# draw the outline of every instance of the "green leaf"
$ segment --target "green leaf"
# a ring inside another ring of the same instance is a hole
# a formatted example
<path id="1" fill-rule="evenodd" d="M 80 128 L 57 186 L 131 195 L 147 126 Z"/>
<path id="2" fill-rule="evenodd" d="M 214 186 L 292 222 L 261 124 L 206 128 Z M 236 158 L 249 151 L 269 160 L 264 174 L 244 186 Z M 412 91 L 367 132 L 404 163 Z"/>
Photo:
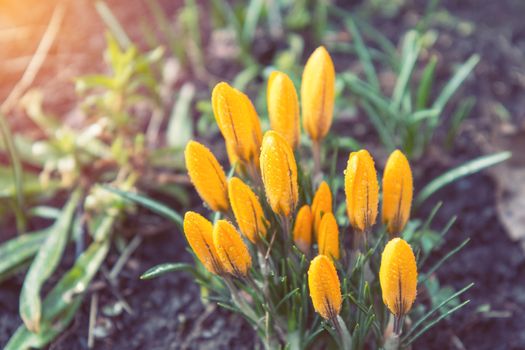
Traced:
<path id="1" fill-rule="evenodd" d="M 191 114 L 191 105 L 195 92 L 195 88 L 193 84 L 189 83 L 185 83 L 182 87 L 174 105 L 172 111 L 168 125 L 166 135 L 166 140 L 169 147 L 184 147 L 189 140 L 193 137 L 193 122 Z"/>
<path id="2" fill-rule="evenodd" d="M 427 106 L 433 82 L 434 82 L 435 71 L 437 64 L 437 58 L 434 54 L 430 60 L 427 64 L 422 74 L 418 89 L 416 103 L 416 109 L 419 110 L 426 108 Z"/>
<path id="3" fill-rule="evenodd" d="M 355 23 L 351 17 L 348 17 L 345 22 L 348 31 L 351 33 L 355 47 L 356 52 L 362 65 L 368 81 L 372 88 L 379 92 L 380 88 L 379 80 L 371 58 L 371 56 Z"/>
<path id="4" fill-rule="evenodd" d="M 420 192 L 415 201 L 415 205 L 419 206 L 433 194 L 445 186 L 461 178 L 478 172 L 484 169 L 505 161 L 511 157 L 511 152 L 505 151 L 494 154 L 483 156 L 467 162 L 455 168 L 450 170 L 439 176 L 426 185 Z"/>
<path id="5" fill-rule="evenodd" d="M 45 346 L 61 333 L 68 327 L 81 304 L 88 285 L 97 272 L 105 258 L 109 249 L 109 241 L 92 243 L 83 254 L 79 256 L 74 265 L 61 279 L 44 300 L 42 307 L 42 317 L 40 331 L 39 333 L 35 333 L 28 330 L 25 325 L 21 325 L 6 345 L 5 350 L 20 350 L 32 348 L 41 348 Z"/>
<path id="6" fill-rule="evenodd" d="M 420 274 L 418 280 L 419 278 L 419 283 L 423 283 L 434 273 L 449 259 L 456 254 L 468 244 L 471 238 L 467 238 L 460 244 L 455 248 L 449 252 L 442 258 L 431 268 L 424 274 Z"/>
<path id="7" fill-rule="evenodd" d="M 42 315 L 42 309 L 40 293 L 42 287 L 45 282 L 52 274 L 59 263 L 68 240 L 68 235 L 75 209 L 81 198 L 81 192 L 77 190 L 73 193 L 63 209 L 60 217 L 50 229 L 45 241 L 39 250 L 25 278 L 20 297 L 20 316 L 29 330 L 33 332 L 39 332 Z"/>
<path id="8" fill-rule="evenodd" d="M 460 66 L 453 77 L 445 86 L 438 97 L 436 99 L 432 107 L 441 110 L 443 110 L 449 100 L 469 75 L 474 68 L 480 60 L 480 56 L 476 54 L 471 56 L 467 61 Z"/>
<path id="9" fill-rule="evenodd" d="M 11 131 L 2 113 L 0 113 L 0 134 L 7 149 L 12 166 L 13 183 L 15 184 L 16 203 L 21 215 L 17 215 L 17 228 L 22 231 L 25 230 L 25 217 L 23 213 L 24 203 L 24 191 L 23 170 L 21 160 L 15 145 Z"/>
<path id="10" fill-rule="evenodd" d="M 114 36 L 117 40 L 119 45 L 123 48 L 127 48 L 131 46 L 132 42 L 125 31 L 120 23 L 106 3 L 101 0 L 95 1 L 95 7 L 99 15 Z"/>
<path id="11" fill-rule="evenodd" d="M 119 189 L 110 186 L 104 185 L 102 187 L 110 192 L 117 194 L 126 199 L 141 205 L 146 208 L 176 223 L 182 231 L 183 225 L 183 220 L 181 216 L 176 212 L 165 205 L 159 202 L 153 200 L 145 196 L 135 193 L 123 191 Z"/>
<path id="12" fill-rule="evenodd" d="M 149 269 L 144 273 L 140 277 L 141 280 L 146 280 L 155 278 L 169 272 L 180 271 L 184 271 L 192 273 L 195 273 L 195 266 L 185 263 L 165 263 L 153 267 Z"/>
<path id="13" fill-rule="evenodd" d="M 25 263 L 36 254 L 49 233 L 49 228 L 46 229 L 21 235 L 6 242 L 0 246 L 0 271 L 0 282 L 11 275 L 9 274 L 19 266 Z"/>
<path id="14" fill-rule="evenodd" d="M 392 107 L 395 111 L 399 109 L 402 99 L 410 91 L 407 91 L 410 79 L 421 48 L 418 34 L 414 31 L 410 31 L 405 36 L 403 41 L 402 58 L 402 65 L 399 74 L 392 96 Z"/>

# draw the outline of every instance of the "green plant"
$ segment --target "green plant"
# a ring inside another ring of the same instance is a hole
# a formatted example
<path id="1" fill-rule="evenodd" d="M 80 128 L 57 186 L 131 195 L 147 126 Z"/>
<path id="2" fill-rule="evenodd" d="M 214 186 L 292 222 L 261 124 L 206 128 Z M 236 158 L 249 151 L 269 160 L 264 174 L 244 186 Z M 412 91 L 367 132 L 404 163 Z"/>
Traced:
<path id="1" fill-rule="evenodd" d="M 142 278 L 152 278 L 171 271 L 188 271 L 206 292 L 201 297 L 240 314 L 252 325 L 266 348 L 325 348 L 337 345 L 341 348 L 383 347 L 393 349 L 408 346 L 440 320 L 458 310 L 469 301 L 459 302 L 459 298 L 472 284 L 459 291 L 446 294 L 435 282 L 435 273 L 443 263 L 459 251 L 466 243 L 453 250 L 434 266 L 427 266 L 426 261 L 453 224 L 453 220 L 439 233 L 431 231 L 430 225 L 438 206 L 424 223 L 417 219 L 408 220 L 412 199 L 412 184 L 411 171 L 406 158 L 398 150 L 389 160 L 383 180 L 383 227 L 374 227 L 378 213 L 379 187 L 373 159 L 366 150 L 349 154 L 344 182 L 346 201 L 332 212 L 337 186 L 330 188 L 329 183 L 337 183 L 338 175 L 329 175 L 313 196 L 325 166 L 311 164 L 302 150 L 294 153 L 292 147 L 302 148 L 274 131 L 269 131 L 262 136 L 257 116 L 246 96 L 221 82 L 212 94 L 212 104 L 217 122 L 224 137 L 232 169 L 228 178 L 210 151 L 193 140 L 187 145 L 186 160 L 189 175 L 199 194 L 211 210 L 210 220 L 194 212 L 187 212 L 184 218 L 169 208 L 144 196 L 115 189 L 107 188 L 174 221 L 184 232 L 195 258 L 195 265 L 180 263 L 159 265 L 146 272 Z M 318 130 L 306 130 L 320 145 L 332 118 L 330 108 L 316 108 L 330 102 L 321 100 L 309 107 L 321 113 L 307 118 L 318 119 Z M 425 289 L 434 295 L 445 294 L 428 309 L 421 305 L 410 311 L 415 296 L 416 283 L 419 290 Z M 326 81 L 330 71 L 320 68 L 316 71 L 306 70 L 302 84 L 319 84 Z M 298 122 L 292 114 L 284 114 L 282 118 L 290 118 L 285 124 L 292 132 Z M 321 84 L 319 88 L 323 97 L 333 100 L 333 95 L 321 92 L 334 88 Z M 395 306 L 391 296 L 403 295 L 402 307 Z M 279 102 L 284 111 L 294 104 L 293 99 Z M 395 272 L 406 268 L 413 272 L 406 276 Z M 296 216 L 297 209 L 311 206 L 311 211 L 300 209 L 300 217 Z M 407 317 L 414 321 L 413 326 L 403 322 Z M 380 254 L 386 244 L 389 253 Z M 313 223 L 320 218 L 319 226 Z M 303 95 L 308 89 L 301 89 Z"/>
<path id="2" fill-rule="evenodd" d="M 458 66 L 452 77 L 442 86 L 438 88 L 435 76 L 438 61 L 436 56 L 430 56 L 423 69 L 418 69 L 418 63 L 422 52 L 429 49 L 433 40 L 431 35 L 412 30 L 406 33 L 401 43 L 400 54 L 396 51 L 394 46 L 387 38 L 364 22 L 358 22 L 346 11 L 337 8 L 337 13 L 353 40 L 352 44 L 340 43 L 336 46 L 338 50 L 354 53 L 363 68 L 364 78 L 350 71 L 341 74 L 341 78 L 357 106 L 364 111 L 375 129 L 383 145 L 390 151 L 400 146 L 410 158 L 417 158 L 422 155 L 431 141 L 437 128 L 445 122 L 451 101 L 479 61 L 479 56 L 474 54 L 466 61 Z M 472 101 L 466 100 L 459 104 L 452 119 L 449 134 L 454 135 L 472 108 Z M 383 91 L 377 71 L 386 70 L 395 74 L 396 78 L 391 91 Z M 449 144 L 453 136 L 448 136 Z M 367 43 L 362 33 L 366 34 Z"/>
<path id="3" fill-rule="evenodd" d="M 42 109 L 42 95 L 37 91 L 31 91 L 22 99 L 27 115 L 45 136 L 36 140 L 23 133 L 12 135 L 4 122 L 2 130 L 8 139 L 7 149 L 14 163 L 18 162 L 21 166 L 13 166 L 14 176 L 5 168 L 5 185 L 1 200 L 2 206 L 15 202 L 30 223 L 34 216 L 54 220 L 51 226 L 32 232 L 25 233 L 19 228 L 19 235 L 0 246 L 0 281 L 17 272 L 28 268 L 20 295 L 20 313 L 23 323 L 9 340 L 6 349 L 42 348 L 68 327 L 85 296 L 91 282 L 103 264 L 113 241 L 121 248 L 121 259 L 125 259 L 142 240 L 139 234 L 129 242 L 119 234 L 118 225 L 126 214 L 134 211 L 134 206 L 100 186 L 106 183 L 126 191 L 140 185 L 139 179 L 148 176 L 155 167 L 157 155 L 146 147 L 146 138 L 136 112 L 137 105 L 145 106 L 151 114 L 164 114 L 158 75 L 154 66 L 160 62 L 164 51 L 160 48 L 142 54 L 131 42 L 122 47 L 113 36 L 108 34 L 105 56 L 110 71 L 106 74 L 89 75 L 76 79 L 76 86 L 84 113 L 83 126 L 73 128 Z M 75 244 L 77 253 L 74 265 L 60 275 L 59 266 L 70 242 Z M 66 204 L 60 209 L 48 206 L 49 198 L 67 198 Z M 114 284 L 122 265 L 122 261 L 113 267 L 107 278 Z M 54 281 L 50 291 L 44 295 L 42 287 L 49 280 Z M 22 172 L 23 165 L 32 165 Z"/>

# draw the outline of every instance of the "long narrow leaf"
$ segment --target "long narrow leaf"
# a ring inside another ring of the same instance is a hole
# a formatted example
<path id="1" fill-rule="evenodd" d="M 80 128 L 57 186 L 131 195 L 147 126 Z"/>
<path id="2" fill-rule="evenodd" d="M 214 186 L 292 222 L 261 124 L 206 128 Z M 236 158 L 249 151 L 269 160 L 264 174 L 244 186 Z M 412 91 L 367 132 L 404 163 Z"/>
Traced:
<path id="1" fill-rule="evenodd" d="M 456 311 L 460 309 L 466 305 L 470 302 L 470 300 L 466 300 L 466 301 L 455 307 L 431 322 L 427 325 L 415 335 L 411 338 L 406 341 L 405 344 L 407 346 L 413 342 L 432 327 L 438 323 L 443 319 L 447 317 Z"/>
<path id="2" fill-rule="evenodd" d="M 20 350 L 32 348 L 41 348 L 45 346 L 68 327 L 81 304 L 88 285 L 100 267 L 106 256 L 109 249 L 109 240 L 102 242 L 98 242 L 92 243 L 88 249 L 78 258 L 74 266 L 68 271 L 51 291 L 45 299 L 42 306 L 42 316 L 41 329 L 39 333 L 35 333 L 30 331 L 23 325 L 19 327 L 6 346 L 4 350 Z"/>
<path id="3" fill-rule="evenodd" d="M 20 315 L 28 329 L 34 332 L 40 332 L 40 323 L 42 316 L 42 309 L 40 293 L 42 287 L 44 283 L 52 274 L 58 265 L 60 261 L 68 239 L 68 235 L 76 207 L 81 198 L 81 192 L 78 190 L 73 193 L 63 209 L 60 217 L 50 229 L 49 233 L 33 262 L 25 278 L 20 297 Z"/>
<path id="4" fill-rule="evenodd" d="M 460 296 L 474 286 L 474 283 L 470 283 L 470 284 L 466 286 L 462 289 L 458 291 L 443 301 L 428 312 L 416 322 L 415 322 L 411 328 L 403 338 L 408 339 L 413 332 L 417 330 L 417 328 L 421 325 L 436 312 L 446 305 L 451 301 Z"/>
<path id="5" fill-rule="evenodd" d="M 13 177 L 16 191 L 16 195 L 17 207 L 19 208 L 19 212 L 22 213 L 20 217 L 17 217 L 18 228 L 24 230 L 25 228 L 25 217 L 23 216 L 24 198 L 24 187 L 22 163 L 13 139 L 11 131 L 2 113 L 0 113 L 0 133 L 5 144 L 12 166 Z"/>
<path id="6" fill-rule="evenodd" d="M 419 283 L 423 283 L 434 273 L 449 259 L 461 250 L 465 246 L 469 243 L 470 239 L 471 238 L 467 238 L 460 244 L 455 248 L 449 252 L 442 258 L 427 272 L 423 275 L 420 275 L 420 279 Z"/>
<path id="7" fill-rule="evenodd" d="M 145 196 L 135 193 L 123 191 L 119 189 L 113 187 L 107 186 L 102 186 L 103 188 L 124 198 L 141 205 L 146 208 L 176 223 L 181 230 L 183 226 L 183 219 L 178 213 L 166 206 Z"/>
<path id="8" fill-rule="evenodd" d="M 355 23 L 351 17 L 348 17 L 345 22 L 348 31 L 352 34 L 353 40 L 355 46 L 356 52 L 362 65 L 368 81 L 371 86 L 377 91 L 379 92 L 380 86 L 378 77 L 372 61 L 371 56 Z"/>
<path id="9" fill-rule="evenodd" d="M 405 36 L 403 44 L 401 69 L 392 95 L 392 106 L 394 110 L 398 110 L 403 98 L 406 94 L 409 81 L 419 54 L 421 47 L 417 33 L 414 31 L 410 31 Z"/>
<path id="10" fill-rule="evenodd" d="M 180 271 L 186 271 L 191 273 L 195 273 L 195 266 L 185 263 L 165 263 L 153 267 L 149 269 L 144 273 L 140 277 L 140 279 L 145 280 L 152 279 L 160 276 L 169 272 Z"/>
<path id="11" fill-rule="evenodd" d="M 0 246 L 0 281 L 1 281 L 9 276 L 9 272 L 24 263 L 36 254 L 49 233 L 49 229 L 46 229 L 25 234 L 12 239 Z"/>
<path id="12" fill-rule="evenodd" d="M 433 107 L 438 109 L 442 111 L 452 96 L 465 80 L 469 75 L 474 68 L 478 63 L 481 58 L 477 55 L 472 55 L 466 62 L 461 65 L 451 80 L 448 82 L 434 102 Z"/>
<path id="13" fill-rule="evenodd" d="M 494 154 L 484 156 L 474 159 L 444 173 L 433 180 L 422 189 L 415 201 L 415 205 L 419 206 L 433 194 L 445 186 L 461 178 L 478 172 L 484 169 L 505 161 L 511 157 L 511 152 L 505 151 Z"/>

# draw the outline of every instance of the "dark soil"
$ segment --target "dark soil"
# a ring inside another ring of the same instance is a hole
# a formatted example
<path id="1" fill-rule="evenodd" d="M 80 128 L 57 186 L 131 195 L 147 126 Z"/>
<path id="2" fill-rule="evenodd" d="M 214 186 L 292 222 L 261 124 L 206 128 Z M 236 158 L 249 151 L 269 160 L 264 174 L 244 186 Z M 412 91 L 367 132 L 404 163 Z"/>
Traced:
<path id="1" fill-rule="evenodd" d="M 468 306 L 430 331 L 416 343 L 415 349 L 525 349 L 525 257 L 520 247 L 509 239 L 498 219 L 495 207 L 495 183 L 488 175 L 476 175 L 458 181 L 432 198 L 431 203 L 441 200 L 445 203 L 435 219 L 435 227 L 440 229 L 452 216 L 459 214 L 458 220 L 447 236 L 445 245 L 431 258 L 436 261 L 467 237 L 473 238 L 467 247 L 441 268 L 438 275 L 441 283 L 458 289 L 473 281 L 476 285 L 463 296 L 472 301 Z M 174 261 L 190 261 L 182 236 L 172 227 L 159 235 L 147 236 L 119 276 L 119 291 L 130 306 L 132 314 L 114 307 L 117 299 L 108 287 L 99 291 L 99 311 L 102 316 L 98 319 L 96 349 L 253 349 L 257 337 L 243 319 L 212 305 L 202 306 L 198 286 L 185 273 L 173 273 L 151 281 L 141 281 L 137 278 L 142 272 L 158 263 Z M 514 124 L 519 125 L 525 121 L 525 101 L 519 98 L 524 87 L 525 59 L 525 25 L 520 15 L 525 9 L 521 0 L 490 1 L 486 0 L 446 0 L 443 5 L 454 17 L 473 23 L 476 30 L 465 36 L 457 28 L 438 24 L 440 35 L 435 51 L 440 54 L 439 77 L 448 77 L 454 64 L 477 52 L 483 59 L 476 69 L 474 77 L 463 92 L 477 97 L 477 107 L 451 153 L 447 154 L 439 147 L 432 147 L 427 157 L 416 164 L 416 189 L 448 168 L 478 156 L 486 135 L 491 133 L 500 117 L 495 106 L 499 103 L 505 106 Z M 18 294 L 24 277 L 20 275 L 2 284 L 0 292 L 0 347 L 4 345 L 21 321 L 18 315 Z M 91 294 L 88 294 L 71 328 L 51 345 L 51 349 L 87 349 L 87 331 Z M 423 1 L 411 2 L 396 18 L 377 18 L 378 26 L 394 38 L 414 24 L 414 16 L 420 16 L 424 8 Z M 103 41 L 98 20 L 83 19 L 97 35 L 84 34 L 83 40 L 92 43 L 96 56 L 87 58 L 86 65 L 72 70 L 75 75 L 94 71 L 93 62 L 98 62 Z M 133 15 L 139 13 L 142 7 L 124 6 L 118 1 L 112 2 L 116 13 L 124 18 L 125 23 L 133 23 Z M 63 52 L 82 52 L 77 43 Z M 109 267 L 116 261 L 117 255 L 113 250 L 108 261 Z M 417 216 L 425 217 L 430 208 L 425 206 Z M 105 284 L 104 278 L 99 275 L 94 285 Z M 39 81 L 40 87 L 55 83 Z M 58 111 L 69 109 L 59 104 Z M 98 18 L 92 12 L 87 18 Z M 6 91 L 0 90 L 2 99 Z M 85 61 L 75 61 L 78 66 Z M 159 221 L 151 219 L 152 225 Z"/>

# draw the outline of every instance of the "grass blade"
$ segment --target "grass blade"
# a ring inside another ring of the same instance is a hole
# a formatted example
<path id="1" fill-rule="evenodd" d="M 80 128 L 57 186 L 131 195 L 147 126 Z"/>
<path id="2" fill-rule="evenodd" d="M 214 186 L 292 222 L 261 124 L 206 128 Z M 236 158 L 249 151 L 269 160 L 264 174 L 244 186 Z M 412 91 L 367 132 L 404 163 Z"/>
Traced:
<path id="1" fill-rule="evenodd" d="M 195 273 L 195 269 L 192 265 L 185 263 L 162 263 L 164 264 L 157 265 L 149 269 L 140 276 L 140 280 L 147 280 L 151 279 L 156 278 L 166 273 L 171 272 L 180 271 L 184 271 L 192 273 Z"/>
<path id="2" fill-rule="evenodd" d="M 419 110 L 423 109 L 427 107 L 428 101 L 433 83 L 434 82 L 435 72 L 437 64 L 437 58 L 434 54 L 430 60 L 427 64 L 423 72 L 419 85 L 417 94 L 416 105 L 416 109 Z"/>
<path id="3" fill-rule="evenodd" d="M 433 180 L 422 189 L 416 199 L 415 205 L 419 206 L 433 194 L 445 186 L 461 178 L 478 172 L 482 170 L 507 160 L 512 156 L 511 152 L 505 151 L 494 154 L 483 156 L 467 162 L 442 174 Z"/>
<path id="4" fill-rule="evenodd" d="M 428 330 L 438 323 L 443 319 L 447 317 L 456 311 L 460 309 L 466 305 L 470 302 L 470 300 L 466 300 L 466 301 L 455 307 L 431 322 L 427 325 L 415 335 L 404 343 L 407 345 L 407 346 L 413 342 L 420 336 L 426 332 Z"/>
<path id="5" fill-rule="evenodd" d="M 22 215 L 17 217 L 17 227 L 20 232 L 18 234 L 24 233 L 25 229 L 25 216 L 23 215 L 24 201 L 24 187 L 22 163 L 13 139 L 11 131 L 2 113 L 0 113 L 0 133 L 6 148 L 12 165 L 13 181 L 15 185 L 17 207 Z"/>
<path id="6" fill-rule="evenodd" d="M 368 81 L 372 88 L 376 91 L 380 91 L 380 86 L 378 77 L 369 52 L 367 48 L 364 43 L 363 39 L 355 23 L 351 17 L 348 17 L 345 22 L 347 29 L 351 34 L 354 40 L 355 49 L 360 61 L 362 65 Z"/>
<path id="7" fill-rule="evenodd" d="M 101 186 L 108 191 L 116 194 L 126 199 L 143 206 L 148 209 L 157 214 L 175 222 L 182 231 L 183 225 L 183 220 L 181 216 L 176 212 L 170 208 L 165 205 L 158 202 L 147 197 L 136 193 L 128 192 L 112 187 L 104 185 L 105 186 Z"/>
<path id="8" fill-rule="evenodd" d="M 120 46 L 125 49 L 131 46 L 133 44 L 118 20 L 105 2 L 101 0 L 95 1 L 95 7 L 101 18 L 114 36 L 118 41 Z"/>
<path id="9" fill-rule="evenodd" d="M 411 76 L 421 48 L 418 35 L 416 31 L 410 31 L 405 35 L 402 52 L 402 63 L 398 78 L 392 95 L 392 108 L 397 111 L 399 109 L 402 99 L 406 94 L 409 81 Z"/>
<path id="10" fill-rule="evenodd" d="M 63 209 L 60 217 L 50 229 L 47 238 L 39 250 L 25 278 L 20 297 L 20 316 L 29 330 L 33 332 L 39 332 L 42 315 L 42 307 L 40 293 L 42 287 L 45 282 L 52 274 L 59 263 L 68 240 L 68 235 L 75 210 L 81 198 L 81 192 L 78 190 L 73 193 Z"/>
<path id="11" fill-rule="evenodd" d="M 470 242 L 470 238 L 467 238 L 460 244 L 457 247 L 450 251 L 433 266 L 428 272 L 423 275 L 420 275 L 420 277 L 424 277 L 420 279 L 419 283 L 423 283 L 434 273 L 449 259 L 457 253 L 462 249 Z"/>
<path id="12" fill-rule="evenodd" d="M 191 118 L 191 105 L 195 92 L 194 84 L 189 83 L 185 83 L 180 90 L 179 95 L 173 107 L 166 134 L 166 140 L 169 147 L 184 147 L 188 141 L 193 137 L 193 122 Z"/>
<path id="13" fill-rule="evenodd" d="M 441 302 L 440 304 L 436 306 L 421 318 L 415 323 L 414 324 L 404 337 L 404 340 L 408 339 L 413 332 L 421 325 L 431 316 L 444 306 L 454 299 L 460 296 L 474 286 L 474 283 L 470 283 L 470 284 Z"/>
<path id="14" fill-rule="evenodd" d="M 9 277 L 11 271 L 16 270 L 17 267 L 23 264 L 37 253 L 49 233 L 49 229 L 46 229 L 25 234 L 12 239 L 0 246 L 0 255 L 3 259 L 0 259 L 0 282 L 6 278 Z"/>
<path id="15" fill-rule="evenodd" d="M 440 94 L 436 99 L 433 105 L 433 108 L 436 108 L 442 111 L 452 96 L 465 80 L 480 60 L 480 57 L 477 55 L 472 55 L 466 62 L 461 65 L 453 77 L 445 86 Z"/>

